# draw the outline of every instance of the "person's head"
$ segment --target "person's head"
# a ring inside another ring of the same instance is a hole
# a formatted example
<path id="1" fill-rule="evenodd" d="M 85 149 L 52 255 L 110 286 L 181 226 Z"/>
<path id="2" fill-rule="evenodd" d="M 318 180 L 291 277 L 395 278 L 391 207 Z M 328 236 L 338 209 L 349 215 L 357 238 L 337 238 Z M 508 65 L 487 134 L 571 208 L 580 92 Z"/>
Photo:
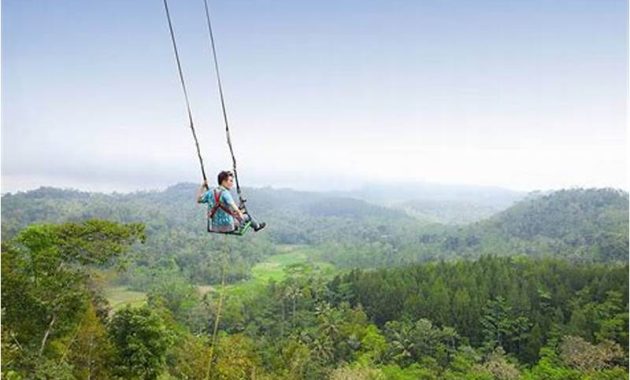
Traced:
<path id="1" fill-rule="evenodd" d="M 233 185 L 234 180 L 234 176 L 232 172 L 230 171 L 221 171 L 218 175 L 218 184 L 226 188 L 227 189 L 231 189 Z"/>

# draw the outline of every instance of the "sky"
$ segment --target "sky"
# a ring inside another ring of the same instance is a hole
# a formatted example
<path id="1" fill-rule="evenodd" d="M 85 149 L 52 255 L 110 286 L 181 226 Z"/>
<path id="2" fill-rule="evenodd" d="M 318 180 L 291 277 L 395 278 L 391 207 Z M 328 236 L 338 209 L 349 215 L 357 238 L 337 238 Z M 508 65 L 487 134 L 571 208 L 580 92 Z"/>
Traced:
<path id="1" fill-rule="evenodd" d="M 349 189 L 370 182 L 428 182 L 496 186 L 525 191 L 583 186 L 628 188 L 627 133 L 628 58 L 628 3 L 624 0 L 428 0 L 424 1 L 346 0 L 298 1 L 284 0 L 210 0 L 210 7 L 241 184 L 316 190 Z M 178 182 L 200 182 L 201 176 L 178 77 L 162 0 L 55 1 L 2 0 L 1 164 L 3 193 L 48 186 L 100 191 L 126 191 L 163 188 Z M 202 0 L 170 0 L 170 8 L 208 177 L 232 165 L 226 143 Z"/>

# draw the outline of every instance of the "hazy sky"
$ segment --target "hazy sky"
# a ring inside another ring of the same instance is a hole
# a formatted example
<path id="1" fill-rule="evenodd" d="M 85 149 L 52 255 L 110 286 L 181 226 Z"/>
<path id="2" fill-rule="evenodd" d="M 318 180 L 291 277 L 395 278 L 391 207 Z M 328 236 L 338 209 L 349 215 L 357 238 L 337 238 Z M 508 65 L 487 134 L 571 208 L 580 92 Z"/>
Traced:
<path id="1" fill-rule="evenodd" d="M 212 0 L 211 5 L 221 67 L 241 181 L 246 185 L 291 186 L 301 188 L 345 188 L 370 180 L 423 181 L 501 186 L 521 190 L 584 186 L 627 187 L 626 107 L 628 83 L 628 6 L 626 0 L 448 0 L 404 1 L 378 0 L 268 1 Z M 127 190 L 162 187 L 181 181 L 200 181 L 200 173 L 185 110 L 161 0 L 39 0 L 3 0 L 2 6 L 2 192 L 49 185 L 94 190 Z M 170 0 L 170 5 L 207 170 L 211 174 L 230 165 L 221 117 L 201 0 Z"/>

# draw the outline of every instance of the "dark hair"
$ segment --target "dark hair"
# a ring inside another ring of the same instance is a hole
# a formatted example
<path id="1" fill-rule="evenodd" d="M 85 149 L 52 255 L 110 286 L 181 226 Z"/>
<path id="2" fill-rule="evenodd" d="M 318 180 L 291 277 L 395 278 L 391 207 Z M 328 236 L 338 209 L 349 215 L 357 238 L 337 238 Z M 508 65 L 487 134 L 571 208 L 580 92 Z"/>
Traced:
<path id="1" fill-rule="evenodd" d="M 230 171 L 221 171 L 218 175 L 218 182 L 219 186 L 223 181 L 230 177 L 233 177 L 233 173 Z"/>

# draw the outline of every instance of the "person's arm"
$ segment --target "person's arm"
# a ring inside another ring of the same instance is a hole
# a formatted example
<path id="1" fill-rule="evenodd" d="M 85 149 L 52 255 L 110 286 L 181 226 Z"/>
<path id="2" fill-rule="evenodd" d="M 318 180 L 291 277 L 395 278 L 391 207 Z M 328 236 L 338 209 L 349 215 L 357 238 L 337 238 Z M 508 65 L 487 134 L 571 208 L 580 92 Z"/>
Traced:
<path id="1" fill-rule="evenodd" d="M 205 193 L 209 188 L 206 179 L 206 181 L 203 182 L 197 192 L 196 198 L 198 203 L 204 203 L 202 198 Z"/>
<path id="2" fill-rule="evenodd" d="M 238 207 L 233 199 L 232 195 L 228 192 L 230 191 L 225 191 L 224 194 L 224 202 L 230 207 L 234 214 L 235 214 L 241 219 L 243 219 L 243 214 L 241 210 Z"/>
<path id="3" fill-rule="evenodd" d="M 241 220 L 242 218 L 243 220 L 244 216 L 243 212 L 239 209 L 234 201 L 232 201 L 229 205 L 232 209 L 238 216 Z"/>

